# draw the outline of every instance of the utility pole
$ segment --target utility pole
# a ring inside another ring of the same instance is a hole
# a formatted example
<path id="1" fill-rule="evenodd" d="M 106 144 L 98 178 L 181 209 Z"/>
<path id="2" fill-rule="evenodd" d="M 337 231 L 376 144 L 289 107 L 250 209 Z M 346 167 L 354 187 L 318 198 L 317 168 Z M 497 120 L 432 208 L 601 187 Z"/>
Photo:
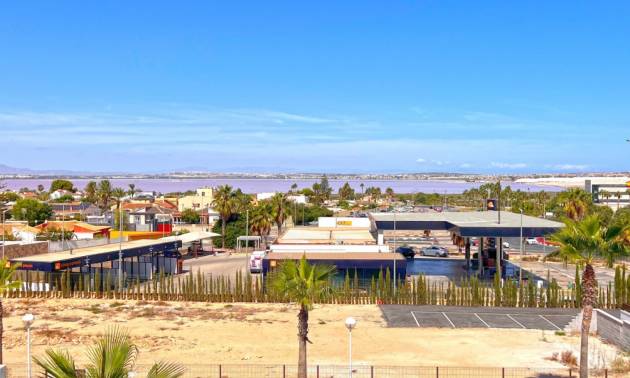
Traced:
<path id="1" fill-rule="evenodd" d="M 397 246 L 396 225 L 396 214 L 395 210 L 393 214 L 394 224 L 394 255 L 393 253 L 394 259 L 393 264 L 394 282 L 394 292 L 396 292 L 397 288 L 397 280 L 396 263 L 397 251 L 396 253 Z"/>

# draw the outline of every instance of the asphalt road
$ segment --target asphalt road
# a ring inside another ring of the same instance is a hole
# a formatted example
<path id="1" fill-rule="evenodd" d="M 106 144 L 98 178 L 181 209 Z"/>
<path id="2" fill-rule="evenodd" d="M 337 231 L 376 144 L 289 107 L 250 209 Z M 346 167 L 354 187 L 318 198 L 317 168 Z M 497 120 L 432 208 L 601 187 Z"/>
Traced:
<path id="1" fill-rule="evenodd" d="M 246 256 L 243 254 L 233 254 L 230 256 L 226 255 L 212 256 L 206 256 L 184 260 L 184 270 L 192 270 L 195 274 L 199 269 L 203 274 L 222 275 L 227 275 L 232 276 L 240 269 L 244 274 L 246 271 Z"/>

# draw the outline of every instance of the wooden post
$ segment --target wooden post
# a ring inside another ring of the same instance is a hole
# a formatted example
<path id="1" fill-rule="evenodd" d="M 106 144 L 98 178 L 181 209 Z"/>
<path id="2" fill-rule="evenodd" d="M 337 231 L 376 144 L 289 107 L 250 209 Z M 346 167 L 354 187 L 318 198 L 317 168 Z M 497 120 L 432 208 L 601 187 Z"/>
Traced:
<path id="1" fill-rule="evenodd" d="M 502 367 L 502 371 L 501 374 L 502 378 L 505 378 L 505 369 L 506 368 Z"/>
<path id="2" fill-rule="evenodd" d="M 371 366 L 370 369 L 370 378 L 374 378 L 374 366 Z"/>
<path id="3" fill-rule="evenodd" d="M 569 378 L 572 378 L 572 370 L 573 369 L 569 368 Z"/>
<path id="4" fill-rule="evenodd" d="M 316 367 L 316 377 L 319 378 L 320 376 L 320 369 L 318 364 Z"/>
<path id="5" fill-rule="evenodd" d="M 436 378 L 439 378 L 439 367 L 436 366 Z"/>
<path id="6" fill-rule="evenodd" d="M 286 378 L 286 365 L 283 364 L 283 370 L 282 377 L 285 378 Z"/>
<path id="7" fill-rule="evenodd" d="M 219 378 L 222 378 L 222 365 L 220 364 L 218 365 L 219 371 Z"/>

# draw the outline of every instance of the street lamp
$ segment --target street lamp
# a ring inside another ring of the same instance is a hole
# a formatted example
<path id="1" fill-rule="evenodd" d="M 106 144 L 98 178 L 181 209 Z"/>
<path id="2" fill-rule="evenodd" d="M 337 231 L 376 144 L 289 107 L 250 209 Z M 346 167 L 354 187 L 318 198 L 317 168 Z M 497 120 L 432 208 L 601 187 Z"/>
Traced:
<path id="1" fill-rule="evenodd" d="M 522 285 L 522 280 L 523 258 L 524 254 L 523 245 L 523 209 L 521 206 L 520 213 L 520 254 L 521 259 L 519 273 L 519 285 Z"/>
<path id="2" fill-rule="evenodd" d="M 5 243 L 6 223 L 6 214 L 9 210 L 10 209 L 5 209 L 7 210 L 2 211 L 2 259 L 6 258 L 5 257 Z"/>
<path id="3" fill-rule="evenodd" d="M 27 378 L 31 378 L 32 374 L 31 365 L 31 334 L 30 330 L 33 323 L 35 319 L 33 314 L 28 313 L 23 316 L 22 319 L 27 332 Z"/>
<path id="4" fill-rule="evenodd" d="M 357 320 L 352 317 L 347 317 L 345 321 L 345 325 L 349 332 L 349 378 L 352 378 L 352 331 L 356 326 Z"/>

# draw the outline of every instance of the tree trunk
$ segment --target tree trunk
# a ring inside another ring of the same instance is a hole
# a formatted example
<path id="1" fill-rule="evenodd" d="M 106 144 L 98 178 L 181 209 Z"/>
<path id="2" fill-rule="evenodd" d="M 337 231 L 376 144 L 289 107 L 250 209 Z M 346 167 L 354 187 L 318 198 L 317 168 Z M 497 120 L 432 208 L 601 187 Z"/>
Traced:
<path id="1" fill-rule="evenodd" d="M 590 263 L 587 263 L 583 273 L 583 284 L 582 305 L 583 309 L 582 316 L 581 333 L 580 354 L 580 358 L 579 362 L 580 366 L 580 378 L 588 378 L 588 340 L 593 310 L 596 299 L 596 290 L 597 282 L 595 278 L 595 273 Z"/>
<path id="2" fill-rule="evenodd" d="M 222 233 L 222 249 L 225 249 L 225 232 L 226 222 L 225 218 L 222 217 L 222 227 L 221 225 Z"/>
<path id="3" fill-rule="evenodd" d="M 3 348 L 3 307 L 2 300 L 0 297 L 0 365 L 4 364 L 3 363 L 3 356 L 2 352 Z"/>
<path id="4" fill-rule="evenodd" d="M 307 378 L 307 352 L 308 330 L 308 312 L 306 308 L 302 305 L 299 312 L 298 317 L 298 332 L 299 348 L 298 371 L 298 378 Z"/>

